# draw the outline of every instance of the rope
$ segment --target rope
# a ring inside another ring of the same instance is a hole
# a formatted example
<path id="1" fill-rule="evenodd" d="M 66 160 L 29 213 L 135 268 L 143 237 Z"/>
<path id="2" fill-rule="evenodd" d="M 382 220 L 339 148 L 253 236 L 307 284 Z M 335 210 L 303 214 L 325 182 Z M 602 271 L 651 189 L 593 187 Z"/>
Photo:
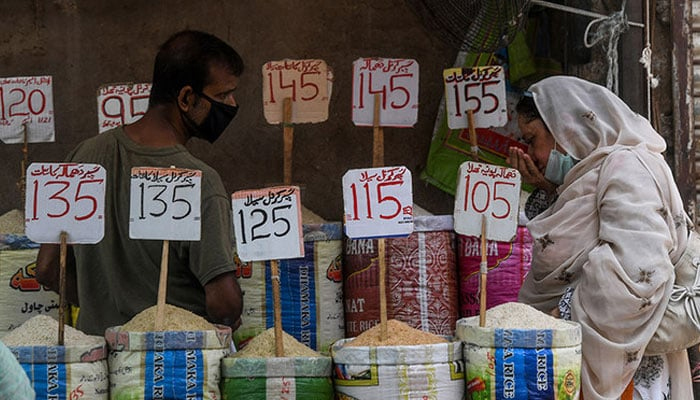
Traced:
<path id="1" fill-rule="evenodd" d="M 651 28 L 650 23 L 650 13 L 649 0 L 645 0 L 645 36 L 646 40 L 645 47 L 642 51 L 642 55 L 639 61 L 642 64 L 646 71 L 646 75 L 647 83 L 646 87 L 647 95 L 647 118 L 650 122 L 652 118 L 651 108 L 652 104 L 651 90 L 659 85 L 659 79 L 655 77 L 652 72 L 652 52 L 650 38 L 651 34 L 650 33 Z"/>
<path id="2" fill-rule="evenodd" d="M 629 26 L 626 15 L 624 12 L 626 5 L 626 0 L 623 0 L 621 10 L 606 17 L 597 18 L 589 23 L 584 33 L 584 44 L 588 49 L 607 37 L 608 41 L 606 52 L 608 67 L 606 87 L 618 95 L 619 83 L 619 79 L 618 50 L 617 52 L 618 42 L 621 34 L 627 30 Z M 589 31 L 595 24 L 599 24 L 590 42 L 588 41 Z"/>

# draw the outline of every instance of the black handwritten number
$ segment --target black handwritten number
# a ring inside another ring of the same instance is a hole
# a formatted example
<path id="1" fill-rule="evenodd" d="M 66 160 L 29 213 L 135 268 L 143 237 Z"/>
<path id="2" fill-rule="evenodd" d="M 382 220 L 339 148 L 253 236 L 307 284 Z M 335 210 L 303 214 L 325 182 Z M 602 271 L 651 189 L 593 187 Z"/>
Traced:
<path id="1" fill-rule="evenodd" d="M 246 233 L 245 225 L 245 221 L 244 217 L 243 210 L 239 210 L 238 215 L 239 213 L 240 221 L 242 239 L 241 242 L 243 244 L 247 244 Z"/>
<path id="2" fill-rule="evenodd" d="M 402 209 L 400 201 L 396 197 L 392 196 L 383 196 L 382 192 L 382 188 L 387 186 L 400 185 L 404 182 L 398 181 L 394 181 L 392 182 L 384 182 L 377 184 L 377 195 L 378 203 L 380 204 L 386 201 L 393 202 L 396 206 L 396 210 L 393 214 L 387 215 L 380 214 L 379 217 L 382 219 L 390 220 L 398 216 Z"/>
<path id="3" fill-rule="evenodd" d="M 167 210 L 167 202 L 159 197 L 166 191 L 167 187 L 166 185 L 149 185 L 148 188 L 162 188 L 151 200 L 160 203 L 162 207 L 162 211 L 158 213 L 149 212 L 150 215 L 154 217 L 159 217 L 163 215 Z M 140 186 L 141 192 L 141 207 L 139 219 L 146 219 L 144 212 L 145 186 L 144 182 L 139 185 Z"/>
<path id="4" fill-rule="evenodd" d="M 278 211 L 292 208 L 291 204 L 287 204 L 272 208 L 271 213 L 272 216 L 271 221 L 273 225 L 280 223 L 283 225 L 283 229 L 274 230 L 273 233 L 264 233 L 260 232 L 265 226 L 268 221 L 268 213 L 263 209 L 257 208 L 250 211 L 251 220 L 254 215 L 260 215 L 261 219 L 251 227 L 250 232 L 251 242 L 256 240 L 269 238 L 273 234 L 277 237 L 282 237 L 288 234 L 291 229 L 291 225 L 288 219 L 278 215 Z M 239 210 L 238 213 L 240 222 L 242 238 L 241 243 L 243 244 L 247 244 L 246 225 L 243 210 Z"/>
<path id="5" fill-rule="evenodd" d="M 47 213 L 47 216 L 51 218 L 59 218 L 65 216 L 69 212 L 70 208 L 70 203 L 66 198 L 61 196 L 68 188 L 70 185 L 70 183 L 66 181 L 47 181 L 44 186 L 53 185 L 62 185 L 63 187 L 50 196 L 48 200 L 58 200 L 64 204 L 64 212 L 56 214 Z"/>
<path id="6" fill-rule="evenodd" d="M 184 202 L 187 208 L 187 212 L 180 216 L 173 216 L 172 218 L 176 220 L 180 220 L 185 218 L 192 212 L 192 207 L 190 203 L 186 199 L 180 198 L 176 198 L 177 189 L 182 188 L 193 188 L 195 184 L 188 184 L 184 185 L 177 185 L 173 187 L 173 191 L 172 202 L 174 203 Z"/>
<path id="7" fill-rule="evenodd" d="M 290 231 L 291 227 L 289 220 L 285 218 L 278 217 L 276 211 L 283 209 L 291 209 L 291 204 L 286 205 L 279 206 L 272 208 L 272 217 L 273 225 L 279 222 L 283 222 L 286 227 L 282 233 L 274 232 L 274 236 L 280 237 L 285 236 Z"/>
<path id="8" fill-rule="evenodd" d="M 251 241 L 254 241 L 258 239 L 262 239 L 266 238 L 270 236 L 270 234 L 255 234 L 256 229 L 264 226 L 267 220 L 267 214 L 264 210 L 260 209 L 255 209 L 251 210 L 251 218 L 255 214 L 262 214 L 262 219 L 259 223 L 255 224 L 251 227 Z"/>
<path id="9" fill-rule="evenodd" d="M 484 98 L 488 97 L 493 99 L 493 107 L 487 110 L 483 110 L 485 114 L 489 114 L 492 113 L 497 110 L 499 104 L 498 97 L 492 93 L 487 93 L 486 88 L 487 90 L 487 86 L 489 86 L 498 85 L 499 81 L 488 81 L 490 82 L 486 82 L 482 83 L 482 97 Z"/>

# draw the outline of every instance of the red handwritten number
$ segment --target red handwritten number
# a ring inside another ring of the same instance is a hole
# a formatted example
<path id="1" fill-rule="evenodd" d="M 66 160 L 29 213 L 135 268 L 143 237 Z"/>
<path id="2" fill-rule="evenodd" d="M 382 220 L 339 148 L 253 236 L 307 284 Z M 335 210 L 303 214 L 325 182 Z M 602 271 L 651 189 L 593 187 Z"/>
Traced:
<path id="1" fill-rule="evenodd" d="M 355 183 L 350 185 L 353 197 L 353 213 L 354 215 L 352 219 L 355 221 L 360 219 L 359 215 L 358 206 L 359 203 L 357 193 L 357 189 Z M 370 196 L 369 185 L 370 184 L 366 183 L 363 185 L 365 193 L 365 200 L 367 214 L 366 219 L 373 219 L 372 210 L 370 200 Z"/>
<path id="2" fill-rule="evenodd" d="M 470 202 L 471 202 L 471 209 L 480 214 L 483 213 L 491 207 L 491 191 L 488 185 L 485 181 L 478 181 L 470 189 L 470 180 L 471 176 L 467 175 L 465 178 L 466 182 L 466 187 L 464 203 L 464 211 L 468 211 Z M 498 195 L 498 187 L 504 185 L 514 187 L 515 183 L 503 181 L 495 181 L 493 188 L 493 199 L 494 203 L 503 201 L 506 212 L 497 215 L 495 212 L 491 212 L 492 216 L 497 219 L 505 219 L 511 214 L 511 206 L 509 202 L 505 197 Z M 475 202 L 477 192 L 477 188 L 482 185 L 486 188 L 486 202 L 482 208 L 478 208 Z"/>
<path id="3" fill-rule="evenodd" d="M 32 114 L 37 115 L 41 114 L 45 109 L 46 103 L 46 98 L 43 92 L 38 89 L 34 89 L 29 93 L 28 100 L 28 106 L 29 110 Z M 34 95 L 38 93 L 40 96 L 41 103 L 41 107 L 37 110 L 34 109 L 33 104 Z"/>
<path id="4" fill-rule="evenodd" d="M 102 113 L 109 118 L 120 118 L 121 123 L 123 124 L 125 123 L 124 118 L 124 108 L 123 99 L 118 96 L 111 96 L 103 99 L 101 106 Z M 118 110 L 116 114 L 109 114 L 107 110 L 107 104 L 112 100 L 116 100 L 118 104 Z"/>
<path id="5" fill-rule="evenodd" d="M 13 112 L 13 108 L 17 106 L 21 106 L 24 101 L 25 101 L 26 97 L 26 93 L 22 89 L 16 88 L 11 90 L 10 89 L 10 94 L 16 93 L 16 92 L 20 93 L 20 98 L 18 101 L 14 102 L 9 105 L 9 112 L 8 112 L 10 117 L 17 116 L 27 116 L 30 114 L 27 112 L 21 112 L 19 111 Z"/>
<path id="6" fill-rule="evenodd" d="M 273 82 L 272 73 L 268 73 L 268 77 L 270 93 L 270 103 L 274 103 L 276 102 L 275 100 Z"/>
<path id="7" fill-rule="evenodd" d="M 489 114 L 492 113 L 497 110 L 499 104 L 498 97 L 492 93 L 488 93 L 486 92 L 487 86 L 489 86 L 498 85 L 499 81 L 490 81 L 488 82 L 484 82 L 482 85 L 482 97 L 484 98 L 488 97 L 493 99 L 493 107 L 487 110 L 483 110 L 485 114 Z"/>
<path id="8" fill-rule="evenodd" d="M 283 75 L 281 70 L 277 72 L 279 73 L 280 90 L 281 89 L 286 89 L 291 88 L 292 90 L 292 95 L 291 97 L 293 102 L 297 101 L 296 100 L 296 80 L 292 79 L 290 84 L 285 84 L 283 81 Z"/>
<path id="9" fill-rule="evenodd" d="M 80 194 L 83 184 L 97 183 L 100 184 L 103 182 L 103 179 L 93 179 L 91 180 L 84 180 L 79 182 L 76 190 L 75 197 L 75 201 L 76 205 L 80 200 L 86 200 L 90 202 L 92 206 L 90 211 L 84 215 L 80 216 L 75 216 L 75 220 L 80 221 L 85 220 L 90 218 L 96 213 L 98 204 L 97 200 L 94 196 L 90 195 L 82 195 Z"/>
<path id="10" fill-rule="evenodd" d="M 67 190 L 70 185 L 70 183 L 66 181 L 45 181 L 45 186 L 57 184 L 57 185 L 61 185 L 64 187 L 57 191 L 47 199 L 49 200 L 58 200 L 64 204 L 64 210 L 62 213 L 56 214 L 47 213 L 47 216 L 51 218 L 59 218 L 65 216 L 70 210 L 70 202 L 65 198 L 60 195 Z"/>
<path id="11" fill-rule="evenodd" d="M 400 105 L 393 101 L 391 103 L 391 107 L 394 109 L 400 109 L 405 107 L 409 103 L 410 99 L 410 92 L 405 87 L 401 86 L 397 86 L 395 83 L 395 79 L 402 78 L 409 78 L 413 76 L 413 74 L 399 74 L 391 76 L 390 81 L 390 90 L 392 93 L 396 91 L 402 91 L 405 95 L 405 101 Z"/>
<path id="12" fill-rule="evenodd" d="M 32 219 L 33 220 L 38 220 L 37 213 L 38 193 L 38 181 L 35 180 L 33 183 L 34 188 L 33 195 Z"/>
<path id="13" fill-rule="evenodd" d="M 511 206 L 507 199 L 501 196 L 498 196 L 496 193 L 498 190 L 499 185 L 505 185 L 514 187 L 516 183 L 501 181 L 496 181 L 494 185 L 494 198 L 493 196 L 494 201 L 500 201 L 504 202 L 507 211 L 501 215 L 497 215 L 494 213 L 492 213 L 493 217 L 497 219 L 506 219 L 511 212 Z"/>
<path id="14" fill-rule="evenodd" d="M 305 75 L 318 75 L 321 73 L 318 71 L 316 72 L 303 72 L 301 75 L 300 82 L 301 89 L 308 88 L 314 88 L 314 94 L 308 97 L 302 96 L 301 99 L 303 101 L 309 101 L 314 99 L 318 96 L 319 92 L 319 87 L 315 83 L 309 82 L 305 82 Z"/>
<path id="15" fill-rule="evenodd" d="M 6 119 L 5 112 L 4 93 L 3 87 L 1 85 L 0 88 L 0 111 L 1 115 L 0 116 L 0 120 L 4 120 Z"/>
<path id="16" fill-rule="evenodd" d="M 386 201 L 393 202 L 396 206 L 396 210 L 393 214 L 387 215 L 380 214 L 379 216 L 381 219 L 385 219 L 389 220 L 394 218 L 400 214 L 402 208 L 400 201 L 396 197 L 392 196 L 382 196 L 382 188 L 387 186 L 400 185 L 403 183 L 396 180 L 396 182 L 385 182 L 377 184 L 377 191 L 378 203 L 382 203 Z"/>
<path id="17" fill-rule="evenodd" d="M 382 99 L 382 109 L 386 109 L 386 86 L 381 84 L 381 88 L 378 90 L 374 90 L 372 80 L 373 74 L 368 74 L 368 92 L 370 95 L 375 94 L 380 94 Z"/>

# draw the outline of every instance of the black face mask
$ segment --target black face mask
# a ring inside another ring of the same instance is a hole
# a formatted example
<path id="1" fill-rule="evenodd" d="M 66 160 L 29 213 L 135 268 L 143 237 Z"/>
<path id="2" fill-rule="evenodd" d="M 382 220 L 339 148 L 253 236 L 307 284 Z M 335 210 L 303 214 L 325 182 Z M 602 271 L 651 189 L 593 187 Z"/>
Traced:
<path id="1" fill-rule="evenodd" d="M 189 125 L 193 127 L 194 136 L 204 139 L 212 143 L 217 140 L 230 123 L 237 113 L 239 106 L 231 106 L 221 102 L 216 101 L 201 92 L 200 96 L 210 102 L 210 112 L 200 125 L 196 125 L 185 113 L 184 115 Z"/>

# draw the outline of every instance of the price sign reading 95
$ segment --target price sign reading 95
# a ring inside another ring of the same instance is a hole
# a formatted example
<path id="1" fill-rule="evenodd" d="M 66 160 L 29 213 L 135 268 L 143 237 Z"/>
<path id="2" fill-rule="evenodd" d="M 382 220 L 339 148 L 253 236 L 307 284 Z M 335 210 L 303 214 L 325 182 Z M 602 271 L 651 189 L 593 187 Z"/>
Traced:
<path id="1" fill-rule="evenodd" d="M 411 127 L 416 123 L 418 114 L 419 65 L 414 59 L 361 58 L 353 62 L 353 94 L 352 119 L 356 126 L 374 126 L 374 112 L 375 96 L 379 95 L 380 106 L 378 124 L 382 126 Z"/>
<path id="2" fill-rule="evenodd" d="M 413 231 L 413 205 L 411 172 L 407 167 L 386 167 L 366 169 L 350 170 L 342 177 L 346 236 L 352 238 L 369 238 L 378 237 L 409 236 Z"/>
<path id="3" fill-rule="evenodd" d="M 25 229 L 27 237 L 36 243 L 60 243 L 60 233 L 66 231 L 68 243 L 96 243 L 103 239 L 104 233 L 104 214 L 106 175 L 105 168 L 96 164 L 60 163 L 32 163 L 26 170 Z"/>
<path id="4" fill-rule="evenodd" d="M 271 61 L 266 63 L 262 66 L 264 115 L 268 123 L 276 124 L 284 121 L 283 106 L 285 98 L 290 98 L 292 103 L 291 112 L 291 123 L 320 122 L 327 120 L 329 103 L 332 81 L 332 76 L 324 60 L 310 59 L 312 60 L 293 60 Z"/>
<path id="5" fill-rule="evenodd" d="M 457 191 L 455 196 L 454 219 L 454 228 L 457 233 L 469 236 L 481 236 L 482 221 L 486 216 L 486 239 L 498 241 L 512 241 L 516 231 L 518 219 L 521 182 L 520 173 L 515 169 L 488 164 L 466 161 L 460 167 Z"/>
<path id="6" fill-rule="evenodd" d="M 54 121 L 54 113 L 52 87 L 52 76 L 47 76 L 0 78 L 0 141 L 8 144 L 24 142 L 24 126 L 26 126 L 27 138 L 28 143 L 47 142 L 53 142 L 55 134 Z"/>
<path id="7" fill-rule="evenodd" d="M 197 170 L 173 168 L 133 167 L 131 173 L 130 197 L 129 237 L 133 239 L 179 240 L 194 241 L 200 240 L 201 224 L 201 171 Z"/>
<path id="8" fill-rule="evenodd" d="M 508 122 L 507 109 L 505 79 L 502 66 L 484 66 L 486 67 L 462 68 L 453 68 L 444 70 L 443 73 L 448 124 L 449 129 L 460 129 L 469 127 L 468 118 L 468 111 L 472 111 L 475 127 L 498 127 L 503 126 Z"/>
<path id="9" fill-rule="evenodd" d="M 98 91 L 97 102 L 97 109 L 99 128 L 98 132 L 101 133 L 118 126 L 129 124 L 134 122 L 141 118 L 147 110 L 151 86 L 151 83 L 142 83 L 138 84 L 114 84 L 101 86 Z"/>
<path id="10" fill-rule="evenodd" d="M 276 260 L 280 259 L 297 258 L 304 256 L 304 247 L 301 224 L 300 189 L 295 186 L 281 186 L 254 190 L 236 191 L 232 196 L 233 222 L 238 256 L 244 261 Z"/>

